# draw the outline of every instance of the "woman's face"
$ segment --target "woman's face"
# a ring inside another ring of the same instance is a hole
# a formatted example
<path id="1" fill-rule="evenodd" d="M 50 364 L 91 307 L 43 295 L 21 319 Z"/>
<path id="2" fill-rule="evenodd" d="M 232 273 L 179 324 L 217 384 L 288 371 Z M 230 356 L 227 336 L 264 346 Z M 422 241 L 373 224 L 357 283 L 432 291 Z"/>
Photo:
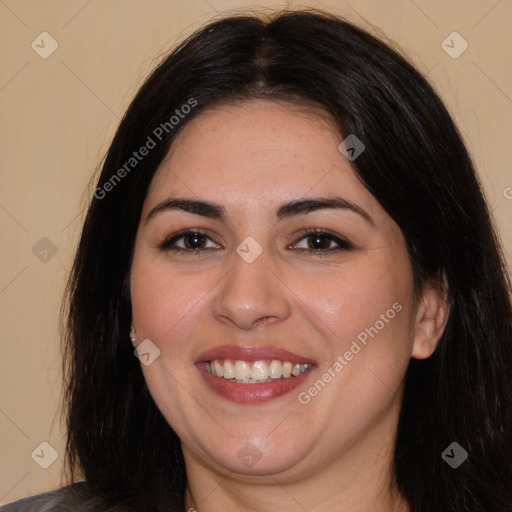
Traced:
<path id="1" fill-rule="evenodd" d="M 131 278 L 133 322 L 141 348 L 144 375 L 154 401 L 182 441 L 185 458 L 216 471 L 260 475 L 280 473 L 281 480 L 303 477 L 327 465 L 367 460 L 376 455 L 373 449 L 394 434 L 401 399 L 402 381 L 410 358 L 417 349 L 417 309 L 414 302 L 411 264 L 401 230 L 356 177 L 347 158 L 338 148 L 342 139 L 325 120 L 283 104 L 257 100 L 209 109 L 187 124 L 157 172 L 147 194 L 136 239 Z M 222 369 L 226 376 L 212 375 L 211 368 Z"/>

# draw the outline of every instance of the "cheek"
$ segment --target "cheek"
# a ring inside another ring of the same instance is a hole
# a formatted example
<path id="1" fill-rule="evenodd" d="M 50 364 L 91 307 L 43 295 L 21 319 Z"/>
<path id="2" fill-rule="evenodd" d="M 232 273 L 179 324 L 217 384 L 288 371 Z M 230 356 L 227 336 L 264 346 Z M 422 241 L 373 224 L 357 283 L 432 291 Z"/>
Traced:
<path id="1" fill-rule="evenodd" d="M 314 383 L 304 392 L 311 397 L 319 395 L 315 406 L 317 415 L 332 414 L 344 425 L 347 415 L 354 419 L 353 425 L 365 425 L 371 423 L 375 415 L 387 409 L 395 398 L 409 362 L 412 348 L 411 330 L 412 308 L 411 296 L 412 290 L 412 278 L 408 273 L 408 260 L 404 260 L 403 265 L 389 266 L 382 261 L 371 265 L 355 263 L 344 267 L 321 279 L 312 279 L 304 283 L 301 292 L 308 299 L 304 301 L 311 311 L 310 318 L 314 319 L 316 330 L 322 332 L 325 340 L 324 365 L 318 379 L 329 382 L 326 393 L 317 391 L 323 387 Z M 339 432 L 331 435 L 338 436 Z"/>
<path id="2" fill-rule="evenodd" d="M 179 349 L 181 338 L 185 344 L 186 339 L 176 334 L 190 328 L 192 324 L 197 324 L 197 315 L 201 313 L 201 299 L 208 291 L 208 283 L 204 279 L 197 279 L 190 275 L 173 270 L 168 264 L 152 261 L 136 254 L 133 262 L 131 274 L 131 296 L 133 321 L 137 331 L 137 337 L 142 336 L 150 339 L 160 346 L 166 345 L 166 351 L 172 346 L 173 351 Z M 166 343 L 172 338 L 173 344 Z"/>
<path id="3" fill-rule="evenodd" d="M 374 262 L 370 265 L 362 261 L 341 266 L 332 272 L 320 274 L 313 278 L 301 280 L 302 284 L 296 289 L 298 295 L 312 312 L 320 329 L 328 334 L 338 352 L 348 348 L 352 340 L 359 338 L 362 342 L 377 332 L 393 332 L 395 337 L 399 332 L 407 332 L 410 315 L 406 314 L 411 298 L 410 280 L 407 264 L 393 268 L 381 262 Z"/>

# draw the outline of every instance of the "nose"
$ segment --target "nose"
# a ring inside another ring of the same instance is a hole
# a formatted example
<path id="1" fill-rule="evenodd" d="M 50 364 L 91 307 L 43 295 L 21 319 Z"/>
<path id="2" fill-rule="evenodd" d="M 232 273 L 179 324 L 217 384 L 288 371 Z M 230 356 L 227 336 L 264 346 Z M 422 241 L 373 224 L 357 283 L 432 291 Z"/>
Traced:
<path id="1" fill-rule="evenodd" d="M 244 330 L 248 330 L 285 320 L 291 313 L 290 295 L 286 286 L 279 276 L 279 272 L 264 252 L 253 263 L 248 263 L 237 254 L 233 256 L 234 261 L 231 269 L 223 280 L 213 303 L 213 311 L 215 316 L 219 321 Z"/>

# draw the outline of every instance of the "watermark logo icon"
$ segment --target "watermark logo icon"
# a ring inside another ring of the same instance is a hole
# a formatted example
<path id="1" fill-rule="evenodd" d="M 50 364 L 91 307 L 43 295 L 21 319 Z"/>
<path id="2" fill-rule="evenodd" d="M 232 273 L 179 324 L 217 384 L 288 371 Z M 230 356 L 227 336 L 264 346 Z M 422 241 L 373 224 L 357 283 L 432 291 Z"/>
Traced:
<path id="1" fill-rule="evenodd" d="M 41 468 L 46 469 L 52 465 L 56 461 L 58 457 L 58 452 L 47 442 L 42 442 L 37 446 L 31 454 L 32 459 L 38 464 Z"/>
<path id="2" fill-rule="evenodd" d="M 449 35 L 446 38 L 441 44 L 442 49 L 453 59 L 459 58 L 467 49 L 469 45 L 468 43 L 458 32 L 454 31 Z"/>
<path id="3" fill-rule="evenodd" d="M 56 254 L 58 249 L 56 245 L 47 237 L 42 237 L 32 248 L 32 252 L 41 262 L 46 263 Z"/>
<path id="4" fill-rule="evenodd" d="M 143 365 L 148 366 L 152 364 L 160 355 L 160 350 L 150 339 L 145 339 L 135 348 L 134 353 L 137 358 L 141 361 Z"/>
<path id="5" fill-rule="evenodd" d="M 243 464 L 249 468 L 251 468 L 260 460 L 262 456 L 262 452 L 252 443 L 248 442 L 237 452 L 237 457 Z"/>
<path id="6" fill-rule="evenodd" d="M 441 455 L 444 461 L 450 465 L 453 469 L 457 469 L 468 457 L 468 453 L 456 442 L 452 442 L 442 453 Z"/>
<path id="7" fill-rule="evenodd" d="M 503 194 L 506 199 L 512 199 L 512 187 L 510 186 L 508 187 L 507 187 L 503 190 Z"/>
<path id="8" fill-rule="evenodd" d="M 236 249 L 237 254 L 249 264 L 253 262 L 260 256 L 263 251 L 262 247 L 252 236 L 248 236 L 240 243 Z"/>
<path id="9" fill-rule="evenodd" d="M 52 55 L 56 51 L 59 46 L 57 42 L 49 33 L 44 31 L 40 34 L 32 41 L 31 46 L 32 48 L 41 58 L 46 59 Z"/>
<path id="10" fill-rule="evenodd" d="M 363 142 L 354 134 L 351 134 L 339 144 L 338 149 L 349 161 L 354 161 L 364 152 L 366 148 Z"/>

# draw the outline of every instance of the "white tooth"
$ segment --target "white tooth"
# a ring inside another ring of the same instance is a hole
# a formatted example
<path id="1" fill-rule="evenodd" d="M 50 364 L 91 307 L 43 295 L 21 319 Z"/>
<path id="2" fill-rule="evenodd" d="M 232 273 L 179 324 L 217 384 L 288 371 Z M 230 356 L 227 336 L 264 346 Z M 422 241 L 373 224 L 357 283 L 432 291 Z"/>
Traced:
<path id="1" fill-rule="evenodd" d="M 223 370 L 223 377 L 226 379 L 232 379 L 235 377 L 234 368 L 233 364 L 229 361 L 226 360 L 224 363 Z"/>
<path id="2" fill-rule="evenodd" d="M 251 377 L 251 368 L 249 364 L 244 361 L 237 360 L 235 364 L 234 369 L 234 375 L 237 380 L 246 379 L 252 378 Z"/>
<path id="3" fill-rule="evenodd" d="M 284 362 L 282 366 L 283 377 L 287 378 L 291 376 L 293 366 L 291 362 Z"/>
<path id="4" fill-rule="evenodd" d="M 307 364 L 302 364 L 301 367 L 301 373 L 303 373 L 310 368 L 311 365 L 306 363 Z"/>
<path id="5" fill-rule="evenodd" d="M 205 361 L 204 366 L 206 370 L 206 371 L 211 373 L 210 366 L 210 362 L 206 362 Z"/>
<path id="6" fill-rule="evenodd" d="M 263 361 L 255 361 L 253 364 L 251 372 L 251 379 L 258 381 L 267 379 L 269 375 L 269 370 L 265 362 Z"/>
<path id="7" fill-rule="evenodd" d="M 216 376 L 215 366 L 212 360 L 209 365 L 210 366 L 209 370 L 212 375 Z"/>
<path id="8" fill-rule="evenodd" d="M 297 376 L 301 373 L 301 365 L 298 363 L 294 365 L 293 364 L 292 375 Z"/>
<path id="9" fill-rule="evenodd" d="M 269 377 L 277 379 L 282 377 L 283 371 L 282 365 L 280 361 L 276 360 L 272 360 L 269 366 Z"/>
<path id="10" fill-rule="evenodd" d="M 218 360 L 214 360 L 214 364 L 216 375 L 216 376 L 221 377 L 223 376 L 223 368 L 221 364 Z"/>

